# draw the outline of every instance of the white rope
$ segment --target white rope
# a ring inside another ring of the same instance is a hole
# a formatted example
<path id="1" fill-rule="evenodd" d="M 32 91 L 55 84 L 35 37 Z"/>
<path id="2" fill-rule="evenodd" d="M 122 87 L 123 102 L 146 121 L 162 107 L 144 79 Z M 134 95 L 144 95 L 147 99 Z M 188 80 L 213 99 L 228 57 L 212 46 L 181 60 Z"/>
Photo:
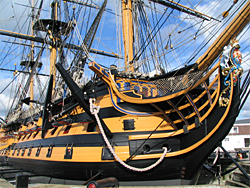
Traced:
<path id="1" fill-rule="evenodd" d="M 139 172 L 144 172 L 152 169 L 162 162 L 167 153 L 167 148 L 165 147 L 163 147 L 164 151 L 161 157 L 153 164 L 147 167 L 143 168 L 138 168 L 131 166 L 127 164 L 119 158 L 113 149 L 111 145 L 106 136 L 102 126 L 99 118 L 98 115 L 100 108 L 100 106 L 95 106 L 92 99 L 89 99 L 90 107 L 90 111 L 95 117 L 100 130 L 104 140 L 108 147 L 110 151 L 118 162 L 125 167 L 131 170 Z"/>
<path id="2" fill-rule="evenodd" d="M 216 156 L 212 164 L 213 167 L 216 163 L 218 159 L 220 154 L 219 153 L 220 148 L 218 146 L 215 153 L 216 155 Z"/>

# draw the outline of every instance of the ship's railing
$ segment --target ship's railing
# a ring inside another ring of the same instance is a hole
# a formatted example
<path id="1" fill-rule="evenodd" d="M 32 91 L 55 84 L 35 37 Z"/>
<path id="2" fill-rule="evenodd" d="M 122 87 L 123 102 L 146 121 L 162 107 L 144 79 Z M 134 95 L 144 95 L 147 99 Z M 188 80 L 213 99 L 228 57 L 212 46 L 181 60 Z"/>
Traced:
<path id="1" fill-rule="evenodd" d="M 175 76 L 174 76 L 167 78 L 163 78 L 155 80 L 148 82 L 143 82 L 142 80 L 138 80 L 138 81 L 134 80 L 132 81 L 128 79 L 124 79 L 116 80 L 117 85 L 119 89 L 119 91 L 123 91 L 134 90 L 138 93 L 149 93 L 151 94 L 146 94 L 146 96 L 152 96 L 154 97 L 155 95 L 162 96 L 166 95 L 167 93 L 172 92 L 179 91 L 187 88 L 193 85 L 199 80 L 203 77 L 204 71 L 197 71 L 195 72 L 191 72 L 186 74 Z"/>
<path id="2" fill-rule="evenodd" d="M 169 92 L 173 92 L 185 89 L 189 87 L 194 85 L 196 82 L 202 78 L 204 72 L 202 71 L 197 71 L 199 72 L 194 72 L 186 74 L 168 78 L 164 78 L 153 81 L 151 82 L 153 83 L 157 86 L 158 92 L 159 93 L 163 95 L 167 94 Z"/>

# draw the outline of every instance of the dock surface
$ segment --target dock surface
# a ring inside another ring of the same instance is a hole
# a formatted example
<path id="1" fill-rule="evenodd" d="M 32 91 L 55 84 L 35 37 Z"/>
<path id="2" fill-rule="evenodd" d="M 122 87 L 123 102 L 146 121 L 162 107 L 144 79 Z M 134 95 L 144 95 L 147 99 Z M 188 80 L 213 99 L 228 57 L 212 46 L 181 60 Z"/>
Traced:
<path id="1" fill-rule="evenodd" d="M 233 188 L 233 186 L 223 185 L 190 185 L 188 186 L 120 186 L 120 188 L 146 188 L 144 187 L 151 188 Z M 84 188 L 87 186 L 83 185 L 71 185 L 53 184 L 42 184 L 36 183 L 38 184 L 29 184 L 28 188 Z M 0 188 L 14 188 L 17 186 L 15 186 L 4 179 L 0 179 Z"/>

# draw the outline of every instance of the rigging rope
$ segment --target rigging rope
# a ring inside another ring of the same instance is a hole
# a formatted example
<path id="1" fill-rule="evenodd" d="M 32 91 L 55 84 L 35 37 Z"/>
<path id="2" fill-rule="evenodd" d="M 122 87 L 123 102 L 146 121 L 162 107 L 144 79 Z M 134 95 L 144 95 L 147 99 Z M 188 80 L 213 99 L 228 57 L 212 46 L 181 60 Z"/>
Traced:
<path id="1" fill-rule="evenodd" d="M 165 15 L 167 11 L 166 9 L 164 13 L 161 17 L 151 32 L 144 41 L 144 43 L 142 45 L 141 49 L 139 49 L 139 51 L 135 54 L 133 59 L 132 61 L 139 59 L 139 58 L 145 50 L 146 48 L 151 42 L 158 32 L 159 30 L 167 20 L 170 15 L 170 13 L 167 17 L 159 27 L 158 26 L 159 25 L 161 20 L 162 20 L 164 15 Z M 158 29 L 156 28 L 158 27 Z"/>
<path id="2" fill-rule="evenodd" d="M 152 169 L 162 162 L 168 151 L 166 147 L 163 147 L 164 151 L 161 157 L 153 164 L 147 167 L 143 168 L 139 168 L 131 166 L 127 164 L 119 158 L 115 152 L 106 136 L 102 126 L 99 118 L 98 115 L 100 108 L 100 106 L 95 106 L 93 103 L 93 99 L 91 98 L 89 99 L 90 107 L 90 111 L 95 117 L 99 128 L 103 137 L 103 138 L 109 149 L 112 154 L 119 163 L 128 169 L 129 169 L 133 171 L 139 172 L 143 172 L 148 171 Z"/>

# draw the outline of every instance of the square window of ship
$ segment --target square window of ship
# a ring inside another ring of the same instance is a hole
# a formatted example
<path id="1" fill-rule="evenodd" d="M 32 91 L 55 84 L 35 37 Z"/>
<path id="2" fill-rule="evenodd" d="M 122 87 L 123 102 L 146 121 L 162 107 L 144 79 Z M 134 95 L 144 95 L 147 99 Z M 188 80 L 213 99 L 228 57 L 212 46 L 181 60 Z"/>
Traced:
<path id="1" fill-rule="evenodd" d="M 33 138 L 35 138 L 39 132 L 38 130 L 33 136 Z"/>
<path id="2" fill-rule="evenodd" d="M 28 137 L 27 136 L 27 140 L 28 140 L 33 133 L 30 133 Z"/>
<path id="3" fill-rule="evenodd" d="M 124 130 L 134 130 L 135 129 L 134 122 L 135 122 L 134 119 L 127 119 L 129 120 L 125 120 L 123 121 L 124 125 Z"/>
<path id="4" fill-rule="evenodd" d="M 36 155 L 34 156 L 39 157 L 42 145 L 40 144 L 37 149 L 36 154 Z"/>
<path id="5" fill-rule="evenodd" d="M 22 148 L 19 148 L 17 154 L 18 157 L 21 149 Z"/>
<path id="6" fill-rule="evenodd" d="M 15 147 L 13 150 L 12 156 L 14 156 L 16 149 Z"/>
<path id="7" fill-rule="evenodd" d="M 70 131 L 71 125 L 68 125 L 65 129 L 63 133 L 64 134 L 66 134 Z"/>
<path id="8" fill-rule="evenodd" d="M 54 135 L 54 134 L 58 128 L 59 127 L 54 127 L 54 128 L 51 132 L 50 134 L 53 135 Z"/>
<path id="9" fill-rule="evenodd" d="M 26 133 L 22 139 L 23 140 L 26 138 L 27 134 Z"/>
<path id="10" fill-rule="evenodd" d="M 46 157 L 49 158 L 51 157 L 52 151 L 54 146 L 51 144 L 50 144 L 48 148 Z"/>
<path id="11" fill-rule="evenodd" d="M 23 148 L 21 155 L 22 156 L 24 156 L 26 148 Z"/>
<path id="12" fill-rule="evenodd" d="M 30 156 L 32 151 L 33 146 L 30 146 L 27 156 Z"/>
<path id="13" fill-rule="evenodd" d="M 96 126 L 95 122 L 90 122 L 92 123 L 89 123 L 87 128 L 87 132 L 95 132 L 96 130 Z"/>

